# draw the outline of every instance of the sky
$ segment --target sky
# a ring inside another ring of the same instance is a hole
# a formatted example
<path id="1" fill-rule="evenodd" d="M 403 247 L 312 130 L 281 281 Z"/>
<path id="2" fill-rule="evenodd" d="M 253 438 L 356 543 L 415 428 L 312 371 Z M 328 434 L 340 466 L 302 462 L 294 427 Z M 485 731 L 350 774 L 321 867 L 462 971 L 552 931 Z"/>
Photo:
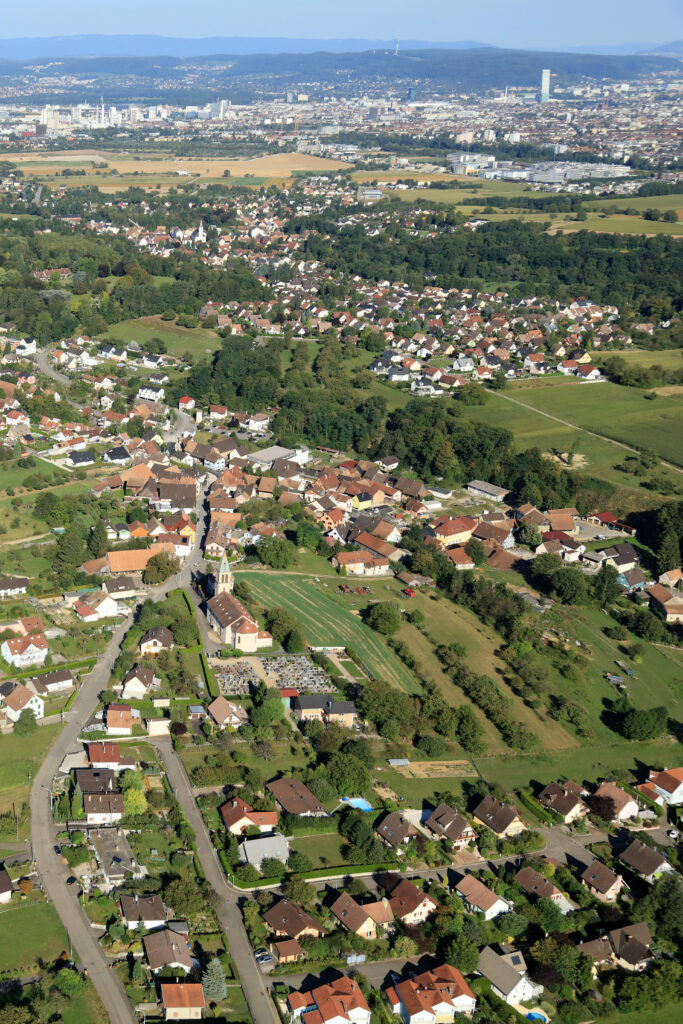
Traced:
<path id="1" fill-rule="evenodd" d="M 24 0 L 19 4 L 3 3 L 2 32 L 4 38 L 91 34 L 156 34 L 179 37 L 222 36 L 282 36 L 308 38 L 357 38 L 438 40 L 451 41 L 470 39 L 501 46 L 562 48 L 562 46 L 668 42 L 683 37 L 683 2 L 676 0 L 584 0 L 436 0 L 258 0 L 249 4 L 241 0 L 117 0 L 114 4 L 95 3 L 91 0 Z"/>

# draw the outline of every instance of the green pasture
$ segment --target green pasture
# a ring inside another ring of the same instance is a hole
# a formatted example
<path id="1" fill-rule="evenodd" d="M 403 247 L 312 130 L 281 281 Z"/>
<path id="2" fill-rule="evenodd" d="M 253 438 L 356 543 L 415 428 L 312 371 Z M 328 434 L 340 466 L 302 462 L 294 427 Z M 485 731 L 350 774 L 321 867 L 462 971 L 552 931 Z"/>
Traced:
<path id="1" fill-rule="evenodd" d="M 174 322 L 164 321 L 158 316 L 151 316 L 121 322 L 109 328 L 104 340 L 126 344 L 135 339 L 143 349 L 152 338 L 160 338 L 166 343 L 169 354 L 179 357 L 189 351 L 198 360 L 219 348 L 222 341 L 214 330 L 199 328 L 185 328 L 177 326 Z"/>

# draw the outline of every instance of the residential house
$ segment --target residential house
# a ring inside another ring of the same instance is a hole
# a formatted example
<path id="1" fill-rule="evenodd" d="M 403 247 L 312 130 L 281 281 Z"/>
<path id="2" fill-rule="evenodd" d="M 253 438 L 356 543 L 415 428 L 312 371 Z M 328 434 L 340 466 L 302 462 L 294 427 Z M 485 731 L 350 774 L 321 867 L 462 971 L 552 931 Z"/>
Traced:
<path id="1" fill-rule="evenodd" d="M 438 909 L 438 905 L 434 898 L 411 883 L 408 879 L 402 878 L 397 874 L 392 873 L 384 877 L 383 884 L 389 896 L 389 905 L 393 915 L 405 925 L 410 927 L 422 924 Z"/>
<path id="2" fill-rule="evenodd" d="M 284 898 L 279 900 L 263 914 L 263 920 L 274 935 L 299 940 L 305 937 L 318 938 L 324 934 L 324 930 L 318 921 L 296 904 Z"/>
<path id="3" fill-rule="evenodd" d="M 287 1005 L 291 1022 L 302 1020 L 311 1024 L 370 1024 L 371 1012 L 358 982 L 354 979 L 342 976 L 330 982 L 305 992 L 292 990 L 287 998 Z"/>
<path id="4" fill-rule="evenodd" d="M 267 835 L 245 838 L 239 847 L 240 863 L 253 865 L 260 872 L 263 861 L 267 859 L 274 859 L 286 864 L 290 853 L 289 843 L 286 837 L 277 832 L 272 832 Z"/>
<path id="5" fill-rule="evenodd" d="M 511 910 L 511 905 L 506 900 L 499 896 L 473 875 L 468 873 L 463 876 L 455 885 L 455 890 L 463 900 L 468 913 L 482 913 L 487 921 L 492 920 L 498 916 Z"/>
<path id="6" fill-rule="evenodd" d="M 0 648 L 0 652 L 5 661 L 17 670 L 43 664 L 48 654 L 48 643 L 43 633 L 38 633 L 16 638 L 5 639 Z"/>
<path id="7" fill-rule="evenodd" d="M 337 724 L 347 728 L 353 728 L 357 720 L 357 713 L 355 705 L 352 701 L 338 701 L 332 695 L 321 695 L 298 696 L 292 700 L 292 710 L 299 723 L 314 720 L 320 721 L 326 724 L 331 723 Z"/>
<path id="8" fill-rule="evenodd" d="M 248 714 L 242 706 L 234 702 L 229 701 L 221 695 L 209 704 L 207 710 L 212 719 L 221 730 L 227 727 L 238 729 L 244 725 L 248 724 Z"/>
<path id="9" fill-rule="evenodd" d="M 37 720 L 42 719 L 44 715 L 44 699 L 20 682 L 8 682 L 0 685 L 0 701 L 5 708 L 7 721 L 14 724 L 18 721 L 22 713 L 26 710 L 32 712 Z"/>
<path id="10" fill-rule="evenodd" d="M 604 781 L 593 794 L 589 802 L 594 811 L 606 820 L 623 822 L 636 817 L 639 813 L 639 807 L 635 798 L 610 781 Z"/>
<path id="11" fill-rule="evenodd" d="M 134 712 L 130 705 L 118 704 L 110 704 L 106 710 L 106 721 L 107 735 L 112 736 L 132 736 L 133 732 L 133 728 L 135 724 L 140 724 L 140 714 L 138 710 Z"/>
<path id="12" fill-rule="evenodd" d="M 543 986 L 534 984 L 526 973 L 526 965 L 523 957 L 520 952 L 514 951 L 505 955 L 498 954 L 490 947 L 485 947 L 480 954 L 478 969 L 478 973 L 489 980 L 494 994 L 511 1006 L 536 999 L 543 992 Z"/>
<path id="13" fill-rule="evenodd" d="M 560 815 L 566 825 L 589 814 L 589 808 L 582 797 L 589 795 L 587 790 L 570 780 L 563 783 L 555 782 L 548 785 L 538 794 L 538 799 L 542 806 Z"/>
<path id="14" fill-rule="evenodd" d="M 97 769 L 108 769 L 116 772 L 136 768 L 136 763 L 134 758 L 121 756 L 119 743 L 105 742 L 87 743 L 87 752 L 91 767 Z"/>
<path id="15" fill-rule="evenodd" d="M 461 850 L 471 843 L 476 842 L 477 833 L 465 818 L 447 804 L 441 803 L 434 810 L 428 819 L 424 822 L 426 828 L 437 838 L 449 842 L 455 852 Z"/>
<path id="16" fill-rule="evenodd" d="M 659 801 L 667 805 L 675 806 L 683 803 L 683 767 L 672 769 L 666 769 L 662 771 L 650 771 L 649 776 L 649 784 L 654 790 Z"/>
<path id="17" fill-rule="evenodd" d="M 390 848 L 400 852 L 400 847 L 409 843 L 411 839 L 418 835 L 417 829 L 398 811 L 388 814 L 376 828 L 376 835 Z"/>
<path id="18" fill-rule="evenodd" d="M 113 825 L 120 821 L 124 813 L 123 796 L 119 791 L 100 793 L 83 793 L 83 807 L 87 825 Z"/>
<path id="19" fill-rule="evenodd" d="M 94 850 L 102 876 L 99 886 L 103 891 L 107 892 L 131 879 L 137 880 L 147 876 L 147 869 L 138 863 L 135 857 L 125 834 L 119 827 L 94 829 L 89 831 L 88 838 Z"/>
<path id="20" fill-rule="evenodd" d="M 652 940 L 647 922 L 639 922 L 616 929 L 609 933 L 609 941 L 613 951 L 614 963 L 623 969 L 632 972 L 642 972 L 654 958 L 650 948 Z"/>
<path id="21" fill-rule="evenodd" d="M 480 803 L 474 811 L 473 816 L 476 822 L 490 829 L 499 837 L 510 838 L 526 830 L 526 826 L 514 806 L 505 804 L 490 794 Z"/>
<path id="22" fill-rule="evenodd" d="M 673 866 L 661 853 L 635 838 L 619 856 L 621 862 L 645 879 L 647 883 L 652 885 L 660 877 L 675 870 Z"/>
<path id="23" fill-rule="evenodd" d="M 451 965 L 444 964 L 404 980 L 400 980 L 384 990 L 394 1015 L 400 1016 L 405 1024 L 438 1024 L 454 1021 L 456 1014 L 471 1016 L 476 1008 L 476 998 L 460 971 Z"/>
<path id="24" fill-rule="evenodd" d="M 131 895 L 121 895 L 119 903 L 119 907 L 124 926 L 130 931 L 140 928 L 149 931 L 164 927 L 167 918 L 166 909 L 161 898 L 158 894 L 143 895 L 135 893 Z"/>
<path id="25" fill-rule="evenodd" d="M 515 876 L 515 881 L 524 891 L 530 897 L 534 899 L 547 899 L 556 904 L 564 915 L 574 909 L 571 903 L 553 883 L 533 868 L 529 866 L 519 870 Z"/>
<path id="26" fill-rule="evenodd" d="M 155 675 L 154 670 L 136 665 L 127 673 L 123 680 L 121 696 L 123 700 L 141 700 L 152 690 L 159 690 L 161 683 L 161 679 Z"/>
<path id="27" fill-rule="evenodd" d="M 615 873 L 599 860 L 595 859 L 584 871 L 580 876 L 583 884 L 594 897 L 602 902 L 614 902 L 625 883 L 623 877 Z"/>
<path id="28" fill-rule="evenodd" d="M 187 974 L 192 968 L 192 958 L 187 939 L 180 933 L 167 928 L 163 928 L 143 937 L 143 944 L 145 952 L 151 970 L 154 975 L 163 969 L 181 970 Z"/>
<path id="29" fill-rule="evenodd" d="M 140 639 L 138 647 L 143 656 L 147 656 L 158 657 L 162 650 L 172 650 L 174 642 L 173 633 L 166 627 L 161 625 L 152 628 Z"/>
<path id="30" fill-rule="evenodd" d="M 284 777 L 268 782 L 267 788 L 285 813 L 293 814 L 302 817 L 325 817 L 328 813 L 324 807 L 308 788 L 298 779 Z"/>
<path id="31" fill-rule="evenodd" d="M 165 1021 L 188 1020 L 201 1020 L 205 1006 L 205 1000 L 202 984 L 198 982 L 190 982 L 176 981 L 174 982 L 165 982 L 160 985 L 161 1000 Z"/>
<path id="32" fill-rule="evenodd" d="M 271 833 L 277 828 L 278 820 L 278 811 L 255 811 L 252 807 L 239 797 L 234 797 L 219 808 L 220 813 L 224 823 L 229 832 L 234 835 L 243 835 L 251 828 L 256 828 L 262 833 Z"/>
<path id="33" fill-rule="evenodd" d="M 389 924 L 393 925 L 393 914 L 387 900 L 381 901 L 377 904 L 359 905 L 354 898 L 347 893 L 342 893 L 335 901 L 330 908 L 331 912 L 343 927 L 352 933 L 367 940 L 375 940 L 378 936 L 378 926 Z M 376 913 L 376 907 L 380 908 L 380 914 Z M 380 917 L 380 922 L 376 921 L 376 917 Z M 371 912 L 375 908 L 375 913 Z"/>

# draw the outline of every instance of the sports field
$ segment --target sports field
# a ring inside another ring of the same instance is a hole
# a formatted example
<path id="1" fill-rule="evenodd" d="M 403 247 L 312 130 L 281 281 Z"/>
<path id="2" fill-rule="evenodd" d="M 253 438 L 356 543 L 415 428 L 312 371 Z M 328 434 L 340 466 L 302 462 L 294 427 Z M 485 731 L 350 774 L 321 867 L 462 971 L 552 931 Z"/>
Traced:
<path id="1" fill-rule="evenodd" d="M 238 573 L 234 575 L 248 584 L 258 602 L 265 608 L 286 607 L 301 623 L 308 643 L 315 646 L 350 646 L 358 653 L 374 676 L 411 693 L 419 692 L 419 687 L 413 676 L 386 645 L 380 636 L 363 623 L 361 619 L 331 597 L 326 588 L 309 577 L 261 572 Z"/>

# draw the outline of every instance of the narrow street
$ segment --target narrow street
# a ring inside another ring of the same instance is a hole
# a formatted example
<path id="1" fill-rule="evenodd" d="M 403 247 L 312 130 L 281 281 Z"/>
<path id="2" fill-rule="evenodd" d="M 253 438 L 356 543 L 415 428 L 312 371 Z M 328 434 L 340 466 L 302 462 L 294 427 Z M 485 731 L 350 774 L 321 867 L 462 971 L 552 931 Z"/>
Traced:
<path id="1" fill-rule="evenodd" d="M 86 722 L 96 709 L 100 693 L 106 688 L 125 635 L 132 625 L 139 605 L 135 605 L 117 629 L 93 670 L 83 678 L 79 692 L 65 720 L 65 725 L 49 750 L 35 777 L 30 793 L 31 835 L 34 861 L 48 899 L 52 901 L 73 944 L 75 953 L 95 986 L 108 1015 L 110 1024 L 130 1024 L 137 1019 L 123 987 L 114 973 L 110 971 L 97 939 L 79 904 L 75 891 L 66 885 L 67 872 L 58 862 L 53 849 L 57 829 L 52 817 L 50 799 L 54 778 L 66 754 L 76 747 L 82 723 Z M 192 572 L 202 561 L 201 546 L 207 521 L 203 509 L 205 494 L 202 490 L 198 504 L 198 530 L 194 548 L 181 572 L 153 590 L 151 597 L 161 601 L 172 588 L 184 587 L 195 603 L 200 603 L 191 586 Z M 235 930 L 234 918 L 230 927 Z"/>
<path id="2" fill-rule="evenodd" d="M 170 786 L 196 836 L 196 851 L 206 878 L 216 895 L 215 908 L 221 925 L 228 939 L 231 956 L 237 968 L 249 1009 L 255 1024 L 279 1024 L 279 1017 L 269 994 L 266 983 L 255 962 L 252 951 L 243 923 L 238 901 L 241 895 L 248 899 L 248 895 L 230 885 L 226 878 L 208 831 L 197 806 L 190 784 L 180 757 L 175 753 L 169 740 L 159 739 L 153 742 L 161 756 Z"/>

